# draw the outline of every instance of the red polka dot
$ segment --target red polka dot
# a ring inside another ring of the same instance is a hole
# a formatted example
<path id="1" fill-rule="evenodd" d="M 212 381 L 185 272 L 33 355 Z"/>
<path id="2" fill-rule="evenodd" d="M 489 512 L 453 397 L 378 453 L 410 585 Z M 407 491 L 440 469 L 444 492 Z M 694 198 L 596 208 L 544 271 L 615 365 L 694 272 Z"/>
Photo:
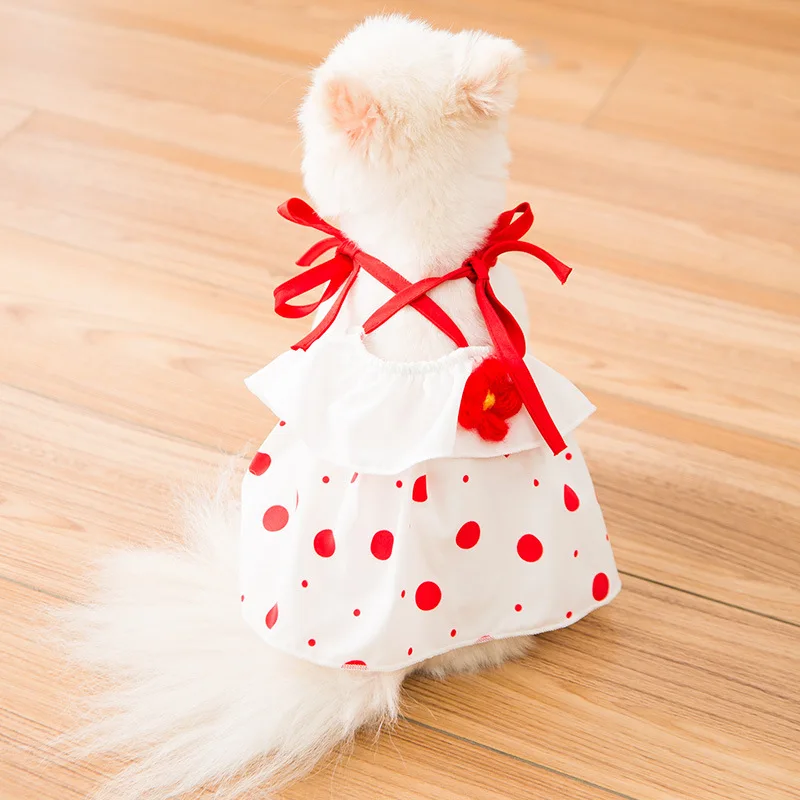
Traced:
<path id="1" fill-rule="evenodd" d="M 326 475 L 327 476 L 323 476 L 322 481 L 322 482 L 326 484 L 330 482 L 330 477 Z"/>
<path id="2" fill-rule="evenodd" d="M 473 521 L 469 521 L 462 525 L 457 534 L 456 539 L 456 544 L 463 549 L 470 549 L 478 543 L 480 536 L 480 528 L 477 522 Z"/>
<path id="3" fill-rule="evenodd" d="M 358 476 L 358 472 L 354 472 L 351 478 L 351 481 L 349 482 L 353 483 L 357 480 Z"/>
<path id="4" fill-rule="evenodd" d="M 605 537 L 606 541 L 609 541 L 609 536 L 607 533 Z"/>
<path id="5" fill-rule="evenodd" d="M 401 598 L 404 598 L 406 594 L 406 592 L 407 591 L 403 590 L 401 592 Z"/>
<path id="6" fill-rule="evenodd" d="M 353 614 L 356 617 L 360 616 L 361 612 L 360 609 L 354 609 Z"/>
<path id="7" fill-rule="evenodd" d="M 374 534 L 371 543 L 371 553 L 376 559 L 383 560 L 389 559 L 392 553 L 394 540 L 393 534 L 387 530 L 382 530 Z"/>
<path id="8" fill-rule="evenodd" d="M 568 460 L 568 461 L 572 459 L 572 454 L 568 452 L 565 455 L 565 459 Z"/>
<path id="9" fill-rule="evenodd" d="M 278 531 L 284 528 L 288 522 L 289 518 L 289 514 L 286 508 L 279 505 L 268 508 L 263 517 L 263 527 L 268 531 L 273 532 Z"/>
<path id="10" fill-rule="evenodd" d="M 520 604 L 516 604 L 515 607 L 515 611 L 517 612 L 521 612 L 522 610 L 522 605 Z"/>
<path id="11" fill-rule="evenodd" d="M 427 488 L 427 478 L 425 474 L 416 478 L 412 491 L 412 500 L 416 502 L 424 502 L 428 499 Z"/>
<path id="12" fill-rule="evenodd" d="M 468 483 L 469 481 L 469 477 L 468 475 L 464 475 L 462 479 L 462 480 L 464 483 Z"/>
<path id="13" fill-rule="evenodd" d="M 510 454 L 504 454 L 505 459 L 506 458 L 509 458 L 510 456 Z"/>
<path id="14" fill-rule="evenodd" d="M 346 662 L 343 666 L 343 668 L 360 669 L 366 669 L 367 667 L 366 663 L 362 660 L 353 660 Z"/>
<path id="15" fill-rule="evenodd" d="M 543 546 L 540 540 L 535 536 L 531 534 L 525 534 L 518 540 L 517 551 L 520 558 L 527 562 L 532 563 L 538 561 L 541 557 L 543 553 Z"/>
<path id="16" fill-rule="evenodd" d="M 539 485 L 539 481 L 538 479 L 534 479 L 533 482 L 534 487 L 538 487 Z"/>
<path id="17" fill-rule="evenodd" d="M 415 600 L 416 604 L 420 610 L 427 611 L 435 609 L 441 601 L 442 593 L 440 588 L 435 582 L 427 581 L 419 585 L 415 594 Z"/>
<path id="18" fill-rule="evenodd" d="M 268 629 L 272 629 L 276 623 L 278 618 L 278 606 L 276 603 L 269 611 L 266 616 L 265 621 L 266 625 Z"/>
<path id="19" fill-rule="evenodd" d="M 408 651 L 408 655 L 411 656 L 413 652 L 413 648 L 411 647 L 409 647 L 407 653 Z"/>
<path id="20" fill-rule="evenodd" d="M 271 463 L 271 458 L 268 454 L 261 452 L 257 452 L 250 463 L 249 468 L 250 473 L 257 476 L 263 475 L 269 467 Z"/>
<path id="21" fill-rule="evenodd" d="M 478 642 L 483 642 L 490 641 L 494 638 L 492 636 L 487 634 L 480 637 L 477 641 Z"/>
<path id="22" fill-rule="evenodd" d="M 609 581 L 608 577 L 605 573 L 601 572 L 594 576 L 592 587 L 592 593 L 595 600 L 599 602 L 605 599 L 609 592 Z"/>
<path id="23" fill-rule="evenodd" d="M 296 509 L 298 508 L 299 504 L 299 493 L 300 492 L 296 491 Z"/>
<path id="24" fill-rule="evenodd" d="M 457 634 L 457 630 L 456 629 L 452 629 L 450 632 L 450 636 L 454 638 Z"/>
<path id="25" fill-rule="evenodd" d="M 303 588 L 307 588 L 308 586 L 308 582 L 307 580 L 303 580 L 301 584 L 301 585 Z"/>
<path id="26" fill-rule="evenodd" d="M 564 487 L 564 503 L 567 510 L 573 512 L 579 508 L 580 504 L 579 498 L 573 489 L 569 486 L 565 484 Z"/>
<path id="27" fill-rule="evenodd" d="M 573 614 L 572 611 L 568 611 L 566 614 L 566 618 L 569 619 L 571 618 Z"/>
<path id="28" fill-rule="evenodd" d="M 401 488 L 403 485 L 403 484 L 402 480 L 397 480 L 396 483 L 397 488 Z"/>
<path id="29" fill-rule="evenodd" d="M 573 554 L 574 557 L 577 558 L 579 554 L 579 551 L 577 550 L 575 550 Z"/>
<path id="30" fill-rule="evenodd" d="M 286 425 L 286 422 L 282 420 L 279 422 L 279 426 L 283 427 L 284 426 Z"/>
<path id="31" fill-rule="evenodd" d="M 333 533 L 330 529 L 325 529 L 316 534 L 313 542 L 315 551 L 321 557 L 327 558 L 333 555 L 335 551 L 335 539 Z"/>
<path id="32" fill-rule="evenodd" d="M 308 644 L 310 647 L 314 647 L 316 644 L 316 640 L 312 638 L 308 640 Z"/>
<path id="33" fill-rule="evenodd" d="M 245 596 L 243 593 L 241 596 L 241 602 L 244 602 L 245 598 Z"/>

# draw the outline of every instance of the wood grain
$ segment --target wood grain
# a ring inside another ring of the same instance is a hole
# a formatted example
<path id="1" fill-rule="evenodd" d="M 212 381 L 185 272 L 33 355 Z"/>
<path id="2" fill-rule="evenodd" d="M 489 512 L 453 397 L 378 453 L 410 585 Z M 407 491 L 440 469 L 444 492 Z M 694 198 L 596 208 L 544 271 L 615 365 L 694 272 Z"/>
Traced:
<path id="1" fill-rule="evenodd" d="M 800 137 L 800 56 L 786 57 L 780 61 L 762 58 L 750 49 L 733 55 L 728 48 L 719 56 L 708 46 L 699 52 L 658 45 L 645 47 L 591 123 L 598 127 L 658 139 L 699 151 L 733 157 L 743 162 L 796 171 L 800 170 L 797 142 Z"/>
<path id="2" fill-rule="evenodd" d="M 529 660 L 479 678 L 464 678 L 438 686 L 415 684 L 409 713 L 441 728 L 585 779 L 628 796 L 661 799 L 689 796 L 701 800 L 723 797 L 738 800 L 789 800 L 794 797 L 800 760 L 793 746 L 800 721 L 797 686 L 793 678 L 800 664 L 800 630 L 628 577 L 618 603 L 567 632 L 537 637 L 538 646 Z M 512 707 L 526 723 L 517 729 L 491 709 Z M 480 697 L 475 707 L 463 701 L 465 697 Z"/>
<path id="3" fill-rule="evenodd" d="M 0 102 L 0 140 L 16 129 L 31 115 L 31 109 L 26 108 L 8 103 Z"/>
<path id="4" fill-rule="evenodd" d="M 354 748 L 344 748 L 329 760 L 328 766 L 294 788 L 280 794 L 286 800 L 328 800 L 332 797 L 375 797 L 375 787 L 379 785 L 382 797 L 405 800 L 434 796 L 443 800 L 516 800 L 532 793 L 543 800 L 612 800 L 616 795 L 581 781 L 523 760 L 480 747 L 416 721 L 402 720 L 394 730 L 385 730 L 380 738 L 366 731 Z M 7 583 L 0 601 L 0 647 L 7 656 L 0 685 L 0 775 L 3 797 L 34 797 L 38 800 L 61 800 L 85 797 L 100 776 L 108 773 L 117 766 L 110 760 L 91 769 L 78 769 L 64 757 L 55 741 L 58 731 L 69 724 L 72 711 L 63 704 L 64 677 L 52 662 L 52 657 L 37 631 L 41 621 L 41 596 L 27 588 Z M 254 800 L 262 795 L 254 792 L 243 799 Z"/>
<path id="5" fill-rule="evenodd" d="M 223 7 L 218 3 L 183 0 L 166 5 L 154 0 L 144 0 L 134 5 L 123 0 L 22 0 L 7 12 L 7 24 L 19 31 L 47 26 L 60 46 L 54 50 L 27 53 L 23 67 L 16 75 L 15 92 L 29 81 L 48 94 L 48 107 L 64 107 L 55 90 L 60 82 L 58 74 L 50 74 L 50 89 L 43 88 L 40 75 L 61 58 L 72 37 L 79 37 L 89 59 L 109 67 L 109 47 L 114 47 L 112 67 L 124 72 L 123 85 L 146 82 L 152 93 L 176 92 L 203 93 L 203 101 L 193 106 L 199 110 L 208 107 L 210 93 L 218 101 L 224 97 L 236 114 L 268 114 L 282 122 L 289 118 L 300 98 L 308 65 L 368 14 L 396 11 L 424 17 L 443 28 L 453 25 L 453 14 L 446 4 L 433 4 L 420 0 L 409 0 L 395 8 L 378 0 L 285 9 L 284 4 L 234 2 Z M 521 82 L 519 110 L 571 122 L 583 122 L 596 107 L 636 49 L 636 40 L 609 33 L 600 41 L 589 24 L 564 31 L 560 15 L 522 21 L 518 16 L 508 18 L 496 13 L 491 30 L 515 38 L 528 50 L 531 72 Z M 229 84 L 231 92 L 221 95 L 192 81 L 181 65 L 189 61 L 211 60 L 220 68 L 206 72 L 220 82 L 233 77 L 233 70 L 251 69 L 260 81 Z M 487 23 L 483 9 L 461 9 L 458 14 L 462 26 L 478 28 Z M 141 37 L 131 33 L 144 31 L 159 35 L 147 38 L 149 65 L 126 70 L 125 65 L 141 56 Z M 302 24 L 303 37 L 285 37 L 285 29 Z M 183 58 L 175 58 L 176 39 L 185 52 Z M 58 12 L 43 17 L 34 8 Z M 215 148 L 225 144 L 209 136 Z M 271 82 L 276 71 L 280 72 L 279 81 Z M 244 55 L 251 57 L 246 67 Z"/>
<path id="6" fill-rule="evenodd" d="M 535 354 L 572 378 L 600 407 L 580 432 L 623 575 L 624 591 L 613 605 L 569 630 L 541 636 L 530 659 L 483 676 L 411 684 L 405 719 L 391 736 L 368 737 L 284 795 L 289 799 L 542 800 L 782 800 L 795 797 L 800 780 L 797 672 L 800 658 L 800 255 L 799 7 L 789 0 L 498 0 L 410 0 L 400 9 L 449 27 L 483 27 L 518 40 L 530 54 L 509 136 L 514 156 L 508 202 L 531 200 L 538 216 L 532 237 L 577 267 L 567 287 L 513 256 L 532 311 Z M 274 419 L 243 387 L 242 379 L 299 338 L 305 323 L 281 321 L 270 312 L 271 288 L 296 271 L 292 262 L 311 238 L 279 220 L 273 210 L 287 195 L 301 193 L 299 137 L 291 116 L 305 89 L 307 72 L 361 16 L 390 8 L 379 0 L 310 3 L 237 0 L 0 0 L 0 389 L 0 783 L 3 800 L 84 798 L 115 762 L 69 763 L 51 742 L 71 721 L 64 699 L 80 676 L 67 671 L 37 627 L 47 605 L 82 601 L 89 563 L 110 546 L 148 543 L 175 536 L 176 488 L 214 474 L 263 439 Z"/>

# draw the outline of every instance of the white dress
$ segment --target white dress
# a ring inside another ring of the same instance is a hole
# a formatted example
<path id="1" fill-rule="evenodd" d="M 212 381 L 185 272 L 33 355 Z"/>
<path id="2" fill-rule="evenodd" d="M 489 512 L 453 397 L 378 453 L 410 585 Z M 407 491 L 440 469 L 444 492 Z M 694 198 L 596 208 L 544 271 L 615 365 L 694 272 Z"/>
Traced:
<path id="1" fill-rule="evenodd" d="M 554 457 L 524 409 L 511 418 L 509 432 L 501 442 L 486 441 L 458 424 L 459 407 L 468 375 L 492 352 L 490 347 L 463 347 L 435 361 L 403 363 L 385 361 L 367 352 L 360 332 L 332 329 L 306 350 L 289 350 L 247 380 L 247 385 L 281 420 L 260 448 L 242 482 L 241 596 L 244 619 L 265 642 L 290 654 L 328 667 L 385 671 L 400 669 L 447 651 L 487 640 L 538 633 L 568 626 L 614 598 L 621 585 L 590 475 L 572 431 L 595 410 L 582 393 L 562 376 L 529 355 L 524 359 L 568 448 Z"/>

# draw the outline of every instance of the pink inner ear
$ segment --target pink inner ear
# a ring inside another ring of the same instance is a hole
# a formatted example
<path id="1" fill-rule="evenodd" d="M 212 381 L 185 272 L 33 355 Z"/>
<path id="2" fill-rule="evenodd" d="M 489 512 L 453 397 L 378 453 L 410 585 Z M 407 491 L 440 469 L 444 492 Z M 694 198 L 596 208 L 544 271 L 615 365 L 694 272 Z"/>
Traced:
<path id="1" fill-rule="evenodd" d="M 380 118 L 380 109 L 367 88 L 357 80 L 353 79 L 338 78 L 330 81 L 326 88 L 327 95 L 326 99 L 332 120 L 336 126 L 348 135 L 351 141 L 356 141 L 364 137 L 371 132 Z"/>
<path id="2" fill-rule="evenodd" d="M 512 66 L 509 60 L 503 59 L 483 75 L 471 77 L 465 80 L 462 86 L 467 102 L 475 112 L 482 116 L 492 116 L 497 114 L 504 95 L 508 90 L 507 85 L 512 75 Z"/>

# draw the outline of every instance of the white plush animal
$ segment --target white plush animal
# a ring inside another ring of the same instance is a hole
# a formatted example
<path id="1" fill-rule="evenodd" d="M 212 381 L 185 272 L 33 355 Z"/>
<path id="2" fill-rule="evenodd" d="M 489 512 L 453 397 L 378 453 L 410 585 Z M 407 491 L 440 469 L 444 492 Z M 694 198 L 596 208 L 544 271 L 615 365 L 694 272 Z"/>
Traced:
<path id="1" fill-rule="evenodd" d="M 337 377 L 324 372 L 338 358 L 346 371 L 354 362 L 336 343 L 358 347 L 362 337 L 352 333 L 394 293 L 362 269 L 330 330 L 310 350 L 287 353 L 277 382 L 274 370 L 251 383 L 288 423 L 269 438 L 246 477 L 243 539 L 246 555 L 239 572 L 237 545 L 242 517 L 236 497 L 226 489 L 188 503 L 185 545 L 121 553 L 106 561 L 100 573 L 96 603 L 73 613 L 69 623 L 82 661 L 113 679 L 116 687 L 95 699 L 98 721 L 83 734 L 87 752 L 119 751 L 135 759 L 101 794 L 108 799 L 168 798 L 210 782 L 231 795 L 259 784 L 274 788 L 307 772 L 325 753 L 366 725 L 395 718 L 402 680 L 415 669 L 439 676 L 486 667 L 525 653 L 532 633 L 569 624 L 614 596 L 619 583 L 588 474 L 570 431 L 592 411 L 586 399 L 547 367 L 529 362 L 544 397 L 560 400 L 556 421 L 566 441 L 553 456 L 519 401 L 506 439 L 504 422 L 488 443 L 468 429 L 440 440 L 411 434 L 386 447 L 386 465 L 372 436 L 353 444 L 352 456 L 335 463 L 305 448 L 312 429 L 360 424 L 358 412 L 345 407 L 344 420 L 308 405 L 307 395 L 271 395 L 312 364 L 311 379 L 335 405 Z M 336 222 L 352 244 L 412 282 L 451 272 L 480 248 L 504 207 L 509 152 L 505 130 L 524 56 L 513 42 L 478 32 L 447 33 L 400 16 L 370 18 L 341 41 L 317 70 L 299 115 L 305 146 L 303 178 L 318 213 Z M 472 281 L 466 277 L 439 285 L 428 294 L 456 323 L 470 346 L 455 354 L 455 342 L 414 308 L 404 307 L 363 340 L 365 364 L 399 362 L 436 365 L 463 362 L 454 411 L 470 370 L 490 353 L 493 342 Z M 391 512 L 397 525 L 423 506 L 435 509 L 436 492 L 450 496 L 446 509 L 475 515 L 457 531 L 407 532 L 370 529 L 351 571 L 341 571 L 359 533 L 343 519 Z M 450 575 L 428 576 L 427 549 L 408 550 L 419 532 L 464 561 L 456 572 L 504 607 L 479 610 L 469 604 Z M 491 270 L 493 288 L 525 329 L 525 304 L 511 272 L 498 266 Z M 534 507 L 552 529 L 530 532 L 515 518 L 475 522 L 487 502 L 519 515 Z M 492 390 L 481 393 L 479 414 L 500 402 Z M 430 462 L 392 451 L 406 446 L 435 459 Z M 525 594 L 533 574 L 547 597 Z M 324 346 L 332 349 L 326 365 L 309 360 Z M 424 405 L 408 430 L 427 425 Z M 497 504 L 497 488 L 505 485 L 509 474 L 507 501 Z M 328 616 L 346 605 L 345 617 L 329 625 Z M 278 452 L 296 460 L 281 473 Z M 321 516 L 335 507 L 337 523 L 326 525 Z M 355 474 L 375 456 L 374 474 Z M 297 558 L 290 543 L 308 535 Z M 493 481 L 490 495 L 482 496 L 481 481 Z M 467 488 L 473 493 L 463 501 L 454 494 Z"/>

